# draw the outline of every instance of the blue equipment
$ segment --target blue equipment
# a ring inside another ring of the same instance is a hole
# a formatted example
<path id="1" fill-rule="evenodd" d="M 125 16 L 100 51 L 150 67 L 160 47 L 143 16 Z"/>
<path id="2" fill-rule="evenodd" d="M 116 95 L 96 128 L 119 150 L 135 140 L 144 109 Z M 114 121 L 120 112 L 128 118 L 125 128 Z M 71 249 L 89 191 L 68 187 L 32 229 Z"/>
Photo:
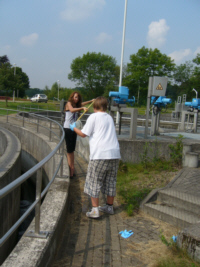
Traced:
<path id="1" fill-rule="evenodd" d="M 194 98 L 193 97 L 192 102 L 185 102 L 185 106 L 189 106 L 190 107 L 189 111 L 192 111 L 190 112 L 194 111 L 194 109 L 200 110 L 200 99 L 198 98 Z"/>
<path id="2" fill-rule="evenodd" d="M 129 93 L 129 89 L 127 87 L 123 86 L 119 86 L 119 90 L 118 92 L 114 91 L 110 91 L 109 93 L 109 97 L 117 97 L 113 99 L 115 103 L 120 104 L 124 104 L 131 103 L 133 105 L 135 102 L 135 98 L 133 95 L 133 99 L 128 99 Z"/>
<path id="3" fill-rule="evenodd" d="M 167 104 L 169 104 L 173 101 L 169 98 L 164 97 L 166 96 L 155 97 L 157 96 L 152 96 L 151 99 L 151 105 L 153 105 L 153 111 L 154 115 L 157 115 L 159 111 L 161 111 L 164 106 L 165 110 L 167 108 Z"/>
<path id="4" fill-rule="evenodd" d="M 171 103 L 173 101 L 169 98 L 164 97 L 166 96 L 161 96 L 157 98 L 158 97 L 152 96 L 151 99 L 151 104 L 155 105 L 153 106 L 161 107 L 165 107 L 166 105 Z"/>

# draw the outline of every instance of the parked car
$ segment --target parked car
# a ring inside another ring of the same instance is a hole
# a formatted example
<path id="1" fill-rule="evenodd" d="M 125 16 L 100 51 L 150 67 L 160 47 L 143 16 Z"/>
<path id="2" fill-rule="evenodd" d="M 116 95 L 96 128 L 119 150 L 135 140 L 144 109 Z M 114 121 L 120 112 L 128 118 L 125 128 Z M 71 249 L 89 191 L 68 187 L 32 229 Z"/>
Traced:
<path id="1" fill-rule="evenodd" d="M 44 94 L 38 94 L 34 95 L 31 99 L 31 102 L 43 102 L 47 103 L 48 99 L 46 95 Z"/>

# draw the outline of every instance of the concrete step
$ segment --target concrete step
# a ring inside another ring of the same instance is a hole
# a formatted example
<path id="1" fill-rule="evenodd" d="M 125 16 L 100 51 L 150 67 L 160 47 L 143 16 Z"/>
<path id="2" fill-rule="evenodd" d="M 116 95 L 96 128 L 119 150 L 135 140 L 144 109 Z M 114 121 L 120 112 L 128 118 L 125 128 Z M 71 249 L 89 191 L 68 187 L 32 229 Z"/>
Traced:
<path id="1" fill-rule="evenodd" d="M 156 202 L 164 205 L 172 206 L 176 208 L 184 210 L 194 214 L 195 215 L 200 216 L 200 198 L 193 195 L 182 192 L 177 190 L 171 189 L 166 189 L 158 191 L 157 200 Z"/>
<path id="2" fill-rule="evenodd" d="M 200 218 L 197 216 L 189 213 L 183 210 L 178 209 L 174 207 L 167 206 L 156 204 L 155 204 L 148 203 L 143 206 L 144 213 L 145 212 L 150 215 L 161 220 L 162 220 L 175 226 L 178 228 L 184 228 L 190 226 L 190 225 L 195 223 L 200 222 Z"/>

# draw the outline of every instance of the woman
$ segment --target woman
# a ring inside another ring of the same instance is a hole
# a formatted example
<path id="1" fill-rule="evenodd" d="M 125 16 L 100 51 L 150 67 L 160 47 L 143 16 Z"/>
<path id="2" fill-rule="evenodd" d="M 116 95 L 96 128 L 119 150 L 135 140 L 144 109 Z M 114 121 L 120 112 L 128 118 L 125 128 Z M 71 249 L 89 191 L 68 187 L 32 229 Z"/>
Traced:
<path id="1" fill-rule="evenodd" d="M 85 107 L 83 107 L 87 104 L 91 103 L 93 100 L 87 101 L 82 103 L 82 99 L 80 94 L 77 92 L 73 92 L 70 96 L 64 110 L 65 112 L 65 119 L 64 126 L 65 134 L 65 138 L 67 149 L 67 157 L 68 163 L 70 170 L 70 179 L 73 179 L 74 173 L 74 154 L 76 143 L 77 134 L 71 130 L 70 129 L 70 124 L 74 123 L 78 118 L 78 112 L 82 110 L 86 111 L 89 110 Z"/>

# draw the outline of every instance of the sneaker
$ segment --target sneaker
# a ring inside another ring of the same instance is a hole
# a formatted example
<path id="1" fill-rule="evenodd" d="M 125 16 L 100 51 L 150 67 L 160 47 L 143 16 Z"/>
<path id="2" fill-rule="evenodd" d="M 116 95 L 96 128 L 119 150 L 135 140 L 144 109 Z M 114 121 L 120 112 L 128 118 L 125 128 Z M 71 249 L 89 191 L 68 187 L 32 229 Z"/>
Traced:
<path id="1" fill-rule="evenodd" d="M 103 212 L 113 215 L 114 213 L 114 211 L 113 206 L 110 206 L 106 204 L 107 205 L 101 206 L 99 206 L 99 210 L 102 212 Z"/>
<path id="2" fill-rule="evenodd" d="M 86 216 L 92 218 L 97 218 L 101 215 L 99 215 L 99 211 L 98 207 L 96 208 L 92 208 L 92 210 L 91 211 L 86 213 Z"/>

